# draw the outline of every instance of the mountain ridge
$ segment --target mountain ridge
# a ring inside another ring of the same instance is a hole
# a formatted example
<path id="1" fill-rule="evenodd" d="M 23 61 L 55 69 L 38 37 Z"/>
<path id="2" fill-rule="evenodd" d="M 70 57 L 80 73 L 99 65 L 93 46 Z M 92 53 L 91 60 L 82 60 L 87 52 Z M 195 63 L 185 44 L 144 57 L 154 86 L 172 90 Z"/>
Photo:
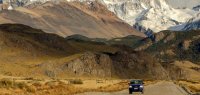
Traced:
<path id="1" fill-rule="evenodd" d="M 94 78 L 117 78 L 124 79 L 134 77 L 136 77 L 136 73 L 139 78 L 150 79 L 160 79 L 169 78 L 166 74 L 165 76 L 164 68 L 158 63 L 156 59 L 147 54 L 143 52 L 134 52 L 131 48 L 108 45 L 104 44 L 92 43 L 89 42 L 85 43 L 68 39 L 68 40 L 55 34 L 49 34 L 37 29 L 32 28 L 28 26 L 20 24 L 4 24 L 0 26 L 0 59 L 0 67 L 1 69 L 0 74 L 12 76 L 25 77 L 44 78 L 48 79 L 49 78 L 73 78 L 79 76 L 79 77 Z M 143 57 L 144 56 L 148 57 L 148 60 Z M 157 77 L 150 75 L 152 74 L 157 76 Z M 139 70 L 142 72 L 135 72 Z M 154 69 L 150 68 L 154 66 Z M 161 72 L 155 72 L 159 70 Z M 125 68 L 120 68 L 123 66 Z"/>
<path id="2" fill-rule="evenodd" d="M 122 0 L 124 1 L 118 0 L 113 1 L 109 0 L 61 0 L 62 3 L 63 2 L 76 2 L 86 3 L 90 6 L 94 4 L 93 2 L 98 2 L 104 5 L 110 11 L 114 13 L 114 14 L 125 22 L 132 26 L 134 26 L 138 25 L 138 27 L 142 27 L 144 28 L 143 30 L 145 31 L 137 30 L 143 32 L 148 32 L 148 29 L 152 30 L 155 33 L 165 30 L 171 29 L 170 27 L 181 25 L 187 22 L 196 15 L 199 11 L 192 10 L 191 7 L 191 6 L 196 7 L 198 3 L 193 3 L 197 1 L 192 0 L 191 2 L 186 4 L 179 3 L 178 4 L 179 0 L 171 1 L 173 0 L 153 0 L 149 1 L 143 0 Z M 42 3 L 38 3 L 39 1 L 43 3 L 48 2 L 50 1 L 55 3 L 59 3 L 60 1 L 48 0 L 42 0 L 44 1 L 38 0 L 32 0 L 34 1 L 24 2 L 26 6 L 33 4 L 34 5 L 32 6 L 37 5 Z M 177 6 L 176 8 L 174 5 L 175 3 Z M 183 7 L 178 7 L 179 5 Z"/>
<path id="3" fill-rule="evenodd" d="M 12 11 L 2 11 L 0 15 L 1 22 L 0 23 L 19 23 L 31 26 L 35 28 L 41 29 L 47 32 L 48 33 L 55 33 L 61 36 L 65 37 L 70 35 L 79 34 L 92 38 L 105 38 L 110 39 L 116 37 L 121 37 L 129 35 L 134 35 L 146 37 L 141 33 L 137 32 L 130 26 L 119 19 L 111 12 L 106 9 L 103 5 L 96 2 L 96 4 L 94 1 L 94 6 L 91 6 L 86 3 L 81 3 L 71 2 L 73 3 L 65 2 L 56 3 L 48 2 L 47 2 L 42 4 L 37 5 L 33 5 L 36 7 L 29 8 L 19 7 Z"/>

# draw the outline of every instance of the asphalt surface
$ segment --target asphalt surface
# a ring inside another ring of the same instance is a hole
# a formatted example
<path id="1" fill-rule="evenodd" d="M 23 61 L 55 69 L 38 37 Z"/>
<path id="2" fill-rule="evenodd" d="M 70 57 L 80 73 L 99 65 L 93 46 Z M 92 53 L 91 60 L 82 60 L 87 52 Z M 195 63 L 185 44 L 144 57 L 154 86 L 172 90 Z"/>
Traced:
<path id="1" fill-rule="evenodd" d="M 144 87 L 145 91 L 144 89 L 144 94 L 138 93 L 133 93 L 133 95 L 188 95 L 182 88 L 176 85 L 172 82 L 158 82 L 158 83 L 150 85 Z M 76 95 L 129 95 L 128 89 L 126 90 L 125 90 L 117 92 L 107 93 L 109 92 L 89 92 L 78 94 Z"/>

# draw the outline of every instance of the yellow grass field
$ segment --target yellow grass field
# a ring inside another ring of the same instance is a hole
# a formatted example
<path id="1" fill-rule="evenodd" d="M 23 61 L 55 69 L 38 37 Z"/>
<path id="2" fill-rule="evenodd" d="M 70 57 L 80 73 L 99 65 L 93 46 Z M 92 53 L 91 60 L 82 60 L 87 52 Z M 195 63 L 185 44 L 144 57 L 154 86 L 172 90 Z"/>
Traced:
<path id="1" fill-rule="evenodd" d="M 128 88 L 128 81 L 130 80 L 109 79 L 50 79 L 46 80 L 42 79 L 26 78 L 17 77 L 1 76 L 0 81 L 0 95 L 48 95 L 73 95 L 79 93 L 94 91 L 101 92 L 113 92 L 123 90 Z M 158 82 L 156 81 L 145 81 L 145 85 L 148 85 L 154 83 Z"/>

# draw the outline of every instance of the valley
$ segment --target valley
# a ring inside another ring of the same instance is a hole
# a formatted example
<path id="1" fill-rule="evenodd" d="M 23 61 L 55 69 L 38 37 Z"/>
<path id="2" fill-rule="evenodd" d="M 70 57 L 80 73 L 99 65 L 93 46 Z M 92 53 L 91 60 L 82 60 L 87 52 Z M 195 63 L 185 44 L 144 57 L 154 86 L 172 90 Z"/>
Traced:
<path id="1" fill-rule="evenodd" d="M 111 40 L 111 42 L 108 40 L 101 40 L 101 42 L 98 40 L 88 40 L 92 38 L 76 36 L 71 36 L 68 38 L 64 38 L 59 36 L 55 34 L 49 34 L 37 29 L 32 28 L 28 26 L 19 24 L 2 24 L 0 26 L 1 42 L 0 67 L 2 78 L 2 87 L 7 87 L 11 89 L 5 91 L 8 93 L 15 93 L 16 86 L 12 86 L 12 80 L 20 80 L 19 84 L 16 81 L 16 85 L 23 83 L 23 88 L 26 90 L 17 87 L 17 89 L 21 91 L 21 95 L 27 93 L 29 94 L 44 93 L 45 89 L 48 89 L 49 85 L 44 83 L 50 81 L 56 82 L 55 85 L 61 81 L 63 84 L 62 80 L 66 80 L 62 86 L 67 87 L 63 89 L 75 89 L 73 88 L 68 88 L 67 83 L 71 80 L 77 81 L 83 85 L 86 84 L 81 82 L 89 79 L 89 84 L 98 80 L 103 80 L 107 79 L 111 81 L 114 80 L 118 80 L 120 81 L 109 84 L 97 87 L 97 88 L 92 87 L 86 88 L 89 86 L 82 86 L 86 90 L 81 91 L 82 92 L 95 91 L 100 91 L 97 89 L 104 87 L 108 85 L 114 86 L 114 84 L 124 80 L 131 79 L 138 79 L 150 80 L 150 82 L 157 80 L 165 80 L 169 81 L 171 80 L 196 81 L 197 85 L 200 78 L 199 76 L 200 72 L 197 70 L 200 68 L 198 59 L 189 58 L 184 60 L 177 57 L 179 59 L 173 59 L 169 56 L 170 57 L 165 57 L 165 60 L 162 58 L 163 54 L 159 55 L 149 48 L 143 50 L 137 51 L 123 43 L 123 40 L 118 46 L 116 43 L 121 40 Z M 35 81 L 38 82 L 43 83 L 39 86 L 35 86 L 36 92 L 29 92 L 27 87 L 32 86 Z M 118 85 L 118 87 L 114 89 L 110 89 L 116 91 L 126 89 L 128 81 L 125 81 L 125 83 Z M 167 37 L 156 37 L 160 34 L 155 35 L 157 43 L 164 38 L 169 38 Z M 191 34 L 190 36 L 184 38 L 184 40 L 190 39 L 191 37 L 195 39 L 194 42 L 198 39 L 198 37 L 194 38 Z M 143 40 L 145 38 L 139 38 L 135 41 L 142 41 L 146 42 L 149 39 Z M 39 92 L 36 90 L 44 86 L 48 86 Z M 73 90 L 71 90 L 76 92 L 62 92 L 65 93 L 81 93 L 79 91 Z M 125 37 L 127 42 L 133 38 L 131 37 Z M 134 43 L 139 46 L 138 48 L 143 47 L 143 44 Z M 47 92 L 53 95 L 56 93 L 51 92 Z M 174 52 L 175 55 L 180 53 Z M 155 41 L 152 45 L 156 45 Z M 85 40 L 78 39 L 80 38 L 85 39 Z M 191 85 L 187 88 L 190 89 Z M 131 38 L 128 41 L 127 38 Z M 14 77 L 18 78 L 20 79 L 15 79 Z M 194 44 L 189 44 L 192 46 Z M 165 48 L 160 48 L 163 50 Z M 9 76 L 7 78 L 4 76 Z M 108 90 L 109 88 L 103 90 Z M 147 51 L 150 50 L 151 52 Z M 161 57 L 154 57 L 159 56 Z"/>
<path id="2" fill-rule="evenodd" d="M 196 7 L 198 2 L 193 1 L 187 4 L 180 4 L 176 6 L 172 4 L 172 1 L 160 0 L 144 1 L 146 0 L 107 0 L 87 1 L 75 0 L 47 1 L 29 0 L 21 2 L 23 5 L 17 5 L 19 1 L 6 2 L 5 0 L 2 7 L 6 7 L 10 4 L 15 9 L 11 10 L 3 9 L 0 13 L 0 95 L 95 95 L 128 95 L 129 82 L 134 79 L 139 79 L 144 80 L 144 86 L 145 90 L 144 95 L 199 95 L 200 91 L 200 45 L 199 14 L 199 10 L 192 10 L 193 6 Z M 178 2 L 179 0 L 173 2 Z"/>

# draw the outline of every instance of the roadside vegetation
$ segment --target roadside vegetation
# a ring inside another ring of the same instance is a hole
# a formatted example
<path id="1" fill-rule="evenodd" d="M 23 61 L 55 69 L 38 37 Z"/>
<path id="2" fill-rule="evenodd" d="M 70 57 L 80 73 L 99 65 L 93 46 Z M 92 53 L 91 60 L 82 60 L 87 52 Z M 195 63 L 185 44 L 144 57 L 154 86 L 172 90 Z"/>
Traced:
<path id="1" fill-rule="evenodd" d="M 196 81 L 186 80 L 180 80 L 175 83 L 178 84 L 180 86 L 189 93 L 193 95 L 199 95 L 200 93 L 200 81 Z"/>
<path id="2" fill-rule="evenodd" d="M 94 79 L 90 80 L 84 79 L 61 79 L 63 80 L 55 79 L 47 80 L 28 78 L 18 78 L 20 79 L 12 78 L 2 78 L 4 79 L 0 79 L 0 93 L 4 95 L 47 95 L 45 94 L 52 95 L 72 95 L 78 93 L 89 92 L 93 91 L 102 92 L 111 92 L 120 91 L 126 89 L 127 89 L 129 80 L 125 80 L 109 79 Z M 145 85 L 156 83 L 157 81 L 146 80 L 145 83 Z"/>

